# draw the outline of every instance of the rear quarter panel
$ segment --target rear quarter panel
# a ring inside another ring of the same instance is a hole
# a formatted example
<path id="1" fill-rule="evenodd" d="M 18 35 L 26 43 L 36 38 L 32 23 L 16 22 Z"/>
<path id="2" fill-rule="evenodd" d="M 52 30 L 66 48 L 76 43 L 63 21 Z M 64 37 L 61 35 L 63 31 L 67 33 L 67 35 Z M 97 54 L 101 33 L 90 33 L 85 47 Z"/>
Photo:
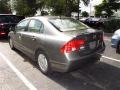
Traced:
<path id="1" fill-rule="evenodd" d="M 45 22 L 44 20 L 44 27 L 45 25 L 44 30 L 45 28 L 44 33 L 45 37 L 44 42 L 44 50 L 45 52 L 48 56 L 49 57 L 51 62 L 56 62 L 63 63 L 67 62 L 64 60 L 66 60 L 66 56 L 65 58 L 64 54 L 61 53 L 60 50 L 64 45 L 66 43 L 72 39 L 72 37 L 70 36 L 68 36 L 61 32 L 55 28 L 48 22 Z"/>

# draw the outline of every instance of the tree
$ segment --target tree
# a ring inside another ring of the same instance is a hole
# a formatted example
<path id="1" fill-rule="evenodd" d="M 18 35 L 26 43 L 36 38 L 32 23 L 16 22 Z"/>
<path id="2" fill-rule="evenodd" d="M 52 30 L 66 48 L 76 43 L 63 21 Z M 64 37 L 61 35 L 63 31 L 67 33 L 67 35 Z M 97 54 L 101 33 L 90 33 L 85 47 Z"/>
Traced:
<path id="1" fill-rule="evenodd" d="M 52 14 L 56 15 L 60 15 L 71 16 L 71 13 L 74 12 L 78 12 L 79 14 L 79 6 L 80 0 L 46 0 L 47 4 L 46 6 L 50 8 L 52 8 L 53 12 L 52 10 Z M 87 4 L 88 6 L 88 4 L 90 0 L 82 0 L 86 6 Z"/>
<path id="2" fill-rule="evenodd" d="M 9 0 L 0 0 L 0 13 L 11 13 L 10 4 L 9 5 Z"/>
<path id="3" fill-rule="evenodd" d="M 36 12 L 37 7 L 36 4 L 36 0 L 14 0 L 14 8 L 17 14 L 17 15 L 30 16 L 34 15 Z"/>
<path id="4" fill-rule="evenodd" d="M 71 12 L 78 12 L 78 19 L 79 17 L 79 11 L 80 13 L 79 7 L 80 9 L 79 5 L 81 1 L 83 1 L 84 5 L 88 6 L 87 5 L 89 4 L 90 0 L 70 0 L 66 0 L 66 16 L 71 16 Z"/>
<path id="5" fill-rule="evenodd" d="M 52 10 L 51 14 L 54 15 L 63 15 L 64 14 L 65 6 L 65 0 L 46 0 L 45 3 L 45 7 L 47 8 L 51 8 Z"/>
<path id="6" fill-rule="evenodd" d="M 118 1 L 120 0 L 102 0 L 104 1 L 100 4 L 96 6 L 95 7 L 95 14 L 96 16 L 100 16 L 104 15 L 109 17 L 113 15 L 115 11 L 118 11 L 116 10 L 120 9 L 120 3 Z M 103 12 L 104 12 L 104 13 L 103 14 Z"/>
<path id="7" fill-rule="evenodd" d="M 48 0 L 36 0 L 36 5 L 37 9 L 36 7 L 37 10 L 39 7 L 40 11 L 44 11 L 43 10 L 46 6 Z"/>
<path id="8" fill-rule="evenodd" d="M 79 6 L 78 8 L 80 0 L 14 0 L 14 8 L 18 15 L 31 16 L 35 14 L 37 9 L 40 9 L 40 11 L 44 11 L 44 8 L 51 9 L 52 9 L 52 12 L 50 12 L 54 15 L 62 15 L 71 16 L 72 11 L 73 12 L 75 12 L 79 11 Z M 90 0 L 82 0 L 85 4 L 86 6 Z"/>
<path id="9" fill-rule="evenodd" d="M 82 13 L 83 18 L 84 17 L 88 17 L 89 16 L 88 12 L 84 11 Z"/>

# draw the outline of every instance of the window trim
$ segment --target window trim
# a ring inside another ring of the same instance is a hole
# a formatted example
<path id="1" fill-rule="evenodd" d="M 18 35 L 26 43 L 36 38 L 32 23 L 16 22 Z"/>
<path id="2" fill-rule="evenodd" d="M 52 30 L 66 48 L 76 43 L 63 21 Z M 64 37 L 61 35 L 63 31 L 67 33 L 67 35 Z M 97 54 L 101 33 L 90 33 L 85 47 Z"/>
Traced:
<path id="1" fill-rule="evenodd" d="M 27 32 L 30 32 L 28 28 L 29 28 L 29 23 L 30 25 L 31 20 L 34 20 L 40 22 L 43 26 L 44 29 L 44 23 L 43 25 L 42 21 L 41 21 L 37 19 L 33 19 L 34 18 L 30 19 L 30 20 L 27 26 Z M 43 30 L 43 31 L 42 33 L 40 29 L 39 32 L 31 32 L 33 33 L 37 33 L 41 34 L 44 33 L 45 30 Z M 41 30 L 41 27 L 40 28 Z"/>
<path id="2" fill-rule="evenodd" d="M 28 20 L 28 22 L 26 26 L 25 27 L 24 33 L 25 32 L 29 31 L 28 30 L 27 28 L 30 21 L 30 19 L 25 19 L 21 21 L 15 26 L 15 30 L 18 32 L 21 31 L 17 29 L 17 25 L 18 25 L 23 22 Z"/>

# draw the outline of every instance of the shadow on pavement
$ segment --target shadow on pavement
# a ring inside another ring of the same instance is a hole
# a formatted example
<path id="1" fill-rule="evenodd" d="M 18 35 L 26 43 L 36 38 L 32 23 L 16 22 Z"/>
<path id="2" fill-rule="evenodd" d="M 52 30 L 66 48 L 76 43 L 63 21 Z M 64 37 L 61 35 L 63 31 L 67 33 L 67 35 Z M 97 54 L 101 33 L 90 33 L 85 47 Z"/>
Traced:
<path id="1" fill-rule="evenodd" d="M 101 62 L 97 64 L 95 64 L 93 65 L 82 69 L 82 70 L 75 71 L 70 73 L 57 73 L 50 76 L 50 78 L 58 83 L 64 87 L 69 90 L 120 90 L 120 69 L 116 67 L 110 65 L 102 62 Z"/>
<path id="2" fill-rule="evenodd" d="M 67 73 L 59 73 L 55 72 L 49 76 L 47 77 L 49 78 L 62 86 L 66 89 L 69 90 L 120 90 L 120 68 L 118 68 L 103 62 L 100 62 L 96 64 L 91 65 L 93 66 L 88 66 L 86 67 L 73 72 Z M 27 61 L 31 63 L 34 67 L 38 69 L 38 67 L 37 63 L 31 60 L 26 56 L 25 55 L 18 51 L 16 52 L 24 58 L 24 61 Z"/>
<path id="3" fill-rule="evenodd" d="M 8 43 L 8 38 L 0 38 L 0 42 L 3 43 Z"/>
<path id="4" fill-rule="evenodd" d="M 103 62 L 99 62 L 99 63 L 94 64 L 90 66 L 84 67 L 86 68 L 79 69 L 79 70 L 68 73 L 59 73 L 55 72 L 53 73 L 49 76 L 47 77 L 49 78 L 57 83 L 63 87 L 68 90 L 120 90 L 120 68 L 113 66 L 109 64 Z M 26 61 L 33 65 L 33 67 L 38 69 L 38 67 L 37 63 L 31 60 L 25 55 L 19 51 L 17 50 L 15 50 L 18 54 L 24 58 L 24 62 L 26 62 Z"/>
<path id="5" fill-rule="evenodd" d="M 36 62 L 32 60 L 26 55 L 20 51 L 16 49 L 14 51 L 20 55 L 22 58 L 23 56 L 24 62 L 28 62 L 34 66 L 34 68 L 35 68 L 39 69 L 38 68 L 37 62 Z"/>

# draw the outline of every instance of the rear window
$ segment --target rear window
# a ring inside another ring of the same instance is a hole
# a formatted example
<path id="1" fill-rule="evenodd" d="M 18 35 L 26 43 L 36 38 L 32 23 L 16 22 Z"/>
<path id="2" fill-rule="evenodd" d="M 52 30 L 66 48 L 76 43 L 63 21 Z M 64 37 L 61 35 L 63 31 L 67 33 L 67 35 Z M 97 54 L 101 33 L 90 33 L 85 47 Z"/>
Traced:
<path id="1" fill-rule="evenodd" d="M 26 18 L 23 16 L 16 16 L 16 22 L 20 22 L 22 20 Z"/>
<path id="2" fill-rule="evenodd" d="M 80 30 L 86 30 L 88 28 L 90 28 L 79 21 L 71 18 L 60 18 L 62 19 L 58 18 L 54 19 L 56 18 L 52 19 L 50 19 L 49 22 L 55 27 L 61 31 L 67 31 Z"/>
<path id="3" fill-rule="evenodd" d="M 16 23 L 17 21 L 16 22 L 17 18 L 17 17 L 13 15 L 0 15 L 0 22 L 5 23 Z"/>

